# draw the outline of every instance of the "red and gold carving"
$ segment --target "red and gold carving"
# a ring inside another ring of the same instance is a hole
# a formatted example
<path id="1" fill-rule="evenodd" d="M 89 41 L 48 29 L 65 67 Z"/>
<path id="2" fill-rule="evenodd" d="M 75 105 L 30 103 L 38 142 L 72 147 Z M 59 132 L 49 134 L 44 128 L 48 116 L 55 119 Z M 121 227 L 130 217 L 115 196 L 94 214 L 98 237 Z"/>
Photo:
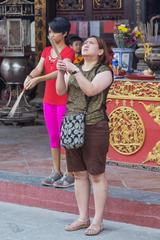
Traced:
<path id="1" fill-rule="evenodd" d="M 153 148 L 151 152 L 150 151 L 147 157 L 147 159 L 142 163 L 152 162 L 156 162 L 159 166 L 160 164 L 160 141 L 158 142 L 157 142 L 155 146 Z"/>
<path id="2" fill-rule="evenodd" d="M 130 80 L 126 78 L 122 80 L 115 80 L 110 89 L 108 96 L 107 106 L 107 110 L 110 120 L 110 127 L 111 131 L 110 138 L 110 147 L 107 156 L 107 158 L 115 161 L 124 163 L 133 164 L 144 164 L 147 166 L 160 166 L 160 81 L 154 80 Z"/>
<path id="3" fill-rule="evenodd" d="M 111 145 L 115 150 L 121 154 L 125 155 L 129 155 L 133 154 L 139 150 L 143 145 L 145 137 L 145 131 L 143 122 L 139 114 L 133 109 L 129 107 L 119 107 L 114 110 L 114 111 L 110 113 L 109 117 L 110 121 L 110 143 Z"/>
<path id="4" fill-rule="evenodd" d="M 146 100 L 160 101 L 160 83 L 152 82 L 142 82 L 140 81 L 135 83 L 133 80 L 133 84 L 131 81 L 124 81 L 123 85 L 122 82 L 118 81 L 112 85 L 112 86 L 109 93 L 109 98 L 116 99 L 118 98 L 119 99 Z"/>
<path id="5" fill-rule="evenodd" d="M 144 107 L 151 117 L 153 117 L 154 121 L 159 125 L 160 125 L 160 106 L 159 105 L 151 104 L 147 105 L 142 102 L 141 103 Z"/>

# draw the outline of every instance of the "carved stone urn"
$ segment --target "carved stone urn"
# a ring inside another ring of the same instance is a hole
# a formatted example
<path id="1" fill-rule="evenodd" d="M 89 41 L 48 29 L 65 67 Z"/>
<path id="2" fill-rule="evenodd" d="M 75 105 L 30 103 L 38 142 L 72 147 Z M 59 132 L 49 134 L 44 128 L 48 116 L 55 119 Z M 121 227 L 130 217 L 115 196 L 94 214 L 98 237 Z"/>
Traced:
<path id="1" fill-rule="evenodd" d="M 152 51 L 148 57 L 147 58 L 146 62 L 148 66 L 155 74 L 156 79 L 157 78 L 160 78 L 160 43 L 156 43 L 149 45 L 152 47 Z"/>
<path id="2" fill-rule="evenodd" d="M 138 46 L 138 47 L 135 51 L 135 56 L 137 57 L 138 61 L 137 66 L 137 70 L 141 72 L 142 71 L 146 70 L 148 68 L 147 64 L 144 59 L 144 47 L 143 43 L 139 43 Z"/>
<path id="3" fill-rule="evenodd" d="M 144 47 L 143 43 L 138 44 L 138 47 L 136 51 L 135 50 L 135 54 L 139 61 L 137 65 L 137 70 L 142 71 L 148 68 L 150 68 L 155 74 L 157 79 L 158 78 L 160 77 L 160 43 L 158 42 L 159 43 L 150 42 L 149 45 L 150 48 L 152 49 L 150 54 L 148 56 L 145 62 L 144 57 Z"/>

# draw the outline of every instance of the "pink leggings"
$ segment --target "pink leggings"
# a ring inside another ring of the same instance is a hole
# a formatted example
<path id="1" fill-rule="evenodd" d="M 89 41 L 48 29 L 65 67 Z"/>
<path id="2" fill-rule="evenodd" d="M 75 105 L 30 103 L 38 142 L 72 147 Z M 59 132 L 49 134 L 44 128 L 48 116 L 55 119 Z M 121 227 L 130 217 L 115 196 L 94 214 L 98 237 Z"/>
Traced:
<path id="1" fill-rule="evenodd" d="M 48 132 L 50 140 L 50 144 L 51 148 L 56 148 L 60 147 L 60 135 L 61 125 L 63 118 L 64 115 L 66 110 L 66 105 L 55 105 L 44 103 L 43 106 L 44 117 L 45 119 L 46 125 Z"/>

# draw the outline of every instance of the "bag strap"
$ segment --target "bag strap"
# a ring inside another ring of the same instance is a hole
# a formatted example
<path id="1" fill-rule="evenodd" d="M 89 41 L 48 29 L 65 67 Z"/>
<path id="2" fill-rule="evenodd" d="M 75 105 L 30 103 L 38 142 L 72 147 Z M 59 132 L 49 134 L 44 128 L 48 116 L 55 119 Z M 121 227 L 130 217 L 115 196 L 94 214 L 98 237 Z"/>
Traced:
<path id="1" fill-rule="evenodd" d="M 89 96 L 85 95 L 86 103 L 86 111 L 85 111 L 87 114 L 88 107 L 90 102 L 92 98 L 93 97 L 87 97 Z M 98 64 L 95 70 L 95 74 L 94 77 L 96 75 L 101 64 Z"/>

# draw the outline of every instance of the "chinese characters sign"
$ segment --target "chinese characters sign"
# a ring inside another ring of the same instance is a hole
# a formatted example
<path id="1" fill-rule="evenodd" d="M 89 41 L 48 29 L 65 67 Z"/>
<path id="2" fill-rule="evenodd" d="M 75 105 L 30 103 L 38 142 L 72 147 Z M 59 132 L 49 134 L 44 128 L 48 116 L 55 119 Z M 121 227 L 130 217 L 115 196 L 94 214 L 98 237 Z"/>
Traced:
<path id="1" fill-rule="evenodd" d="M 36 59 L 38 62 L 41 53 L 43 49 L 46 45 L 46 1 L 40 0 L 35 0 L 35 32 L 36 50 L 36 54 L 37 54 Z"/>

